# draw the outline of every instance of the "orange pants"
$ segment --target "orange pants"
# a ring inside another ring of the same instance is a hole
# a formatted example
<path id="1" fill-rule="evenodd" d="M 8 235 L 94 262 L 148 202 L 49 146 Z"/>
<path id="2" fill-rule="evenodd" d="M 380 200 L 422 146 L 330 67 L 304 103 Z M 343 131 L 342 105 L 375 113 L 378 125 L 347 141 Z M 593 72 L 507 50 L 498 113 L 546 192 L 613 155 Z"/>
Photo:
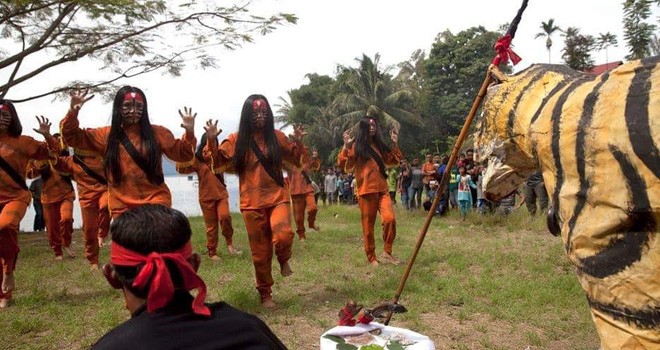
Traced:
<path id="1" fill-rule="evenodd" d="M 310 228 L 315 226 L 315 220 L 318 209 L 314 199 L 314 193 L 306 193 L 308 194 L 295 195 L 291 195 L 294 219 L 296 226 L 296 232 L 300 238 L 306 238 L 304 218 L 305 216 L 305 208 L 308 212 L 308 225 Z"/>
<path id="2" fill-rule="evenodd" d="M 281 203 L 276 206 L 262 209 L 250 210 L 242 210 L 250 245 L 257 286 L 256 288 L 260 294 L 262 301 L 271 297 L 273 278 L 271 273 L 272 265 L 273 247 L 280 266 L 288 262 L 291 256 L 291 249 L 294 235 L 291 228 L 290 217 L 289 203 Z"/>
<path id="3" fill-rule="evenodd" d="M 108 207 L 108 192 L 104 191 L 89 199 L 79 199 L 82 217 L 82 231 L 85 244 L 85 256 L 90 264 L 98 264 L 99 249 L 98 238 L 105 238 L 108 234 L 110 222 L 110 213 Z"/>
<path id="4" fill-rule="evenodd" d="M 0 262 L 2 265 L 2 272 L 0 274 L 0 286 L 3 279 L 2 273 L 4 273 L 8 274 L 13 272 L 16 266 L 17 257 L 20 250 L 18 246 L 18 232 L 20 221 L 24 217 L 27 207 L 26 203 L 18 201 L 10 201 L 0 206 Z M 0 299 L 9 299 L 12 297 L 11 292 L 7 293 L 3 293 L 0 288 Z"/>
<path id="5" fill-rule="evenodd" d="M 364 247 L 367 257 L 370 262 L 376 260 L 374 236 L 374 227 L 377 213 L 380 212 L 381 216 L 381 221 L 383 229 L 384 252 L 392 255 L 392 248 L 396 233 L 396 225 L 395 216 L 391 199 L 387 191 L 382 193 L 372 193 L 359 196 L 358 201 L 361 213 L 361 221 L 363 233 L 363 239 Z"/>
<path id="6" fill-rule="evenodd" d="M 208 254 L 211 256 L 217 254 L 218 238 L 218 225 L 219 223 L 227 245 L 228 246 L 233 244 L 233 236 L 234 230 L 232 225 L 232 221 L 229 209 L 228 197 L 220 200 L 200 202 L 200 205 L 204 219 L 206 230 L 207 243 L 206 243 Z"/>
<path id="7" fill-rule="evenodd" d="M 49 243 L 56 256 L 62 256 L 62 246 L 69 247 L 71 243 L 73 228 L 73 199 L 66 199 L 61 201 L 53 203 L 43 204 L 44 208 L 44 214 L 46 222 L 46 226 Z"/>

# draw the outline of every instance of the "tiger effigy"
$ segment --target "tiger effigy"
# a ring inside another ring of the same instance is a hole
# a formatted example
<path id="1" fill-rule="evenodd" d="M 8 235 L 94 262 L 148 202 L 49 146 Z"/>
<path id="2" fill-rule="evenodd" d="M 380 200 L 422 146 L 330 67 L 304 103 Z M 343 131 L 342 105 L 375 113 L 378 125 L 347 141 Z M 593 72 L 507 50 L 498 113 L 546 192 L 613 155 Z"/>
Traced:
<path id="1" fill-rule="evenodd" d="M 496 74 L 498 82 L 489 88 L 475 137 L 479 159 L 488 161 L 488 167 L 483 179 L 483 188 L 488 199 L 495 200 L 512 192 L 537 168 L 541 170 L 551 201 L 551 208 L 548 213 L 548 228 L 555 236 L 560 234 L 568 257 L 586 294 L 594 323 L 604 349 L 660 349 L 660 248 L 658 223 L 660 219 L 660 82 L 660 56 L 630 62 L 598 76 L 580 73 L 560 65 L 534 65 L 512 77 Z"/>

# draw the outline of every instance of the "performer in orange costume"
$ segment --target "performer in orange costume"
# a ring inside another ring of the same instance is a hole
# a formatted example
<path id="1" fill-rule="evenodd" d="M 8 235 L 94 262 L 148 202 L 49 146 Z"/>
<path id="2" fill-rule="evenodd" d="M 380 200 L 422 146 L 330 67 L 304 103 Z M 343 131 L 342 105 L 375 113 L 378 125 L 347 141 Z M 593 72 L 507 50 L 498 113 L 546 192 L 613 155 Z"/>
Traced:
<path id="1" fill-rule="evenodd" d="M 150 124 L 146 97 L 140 89 L 125 85 L 117 93 L 114 99 L 111 126 L 92 129 L 79 129 L 78 114 L 83 104 L 93 97 L 84 92 L 77 91 L 70 94 L 71 98 L 70 109 L 61 124 L 63 137 L 67 144 L 77 149 L 96 152 L 103 155 L 105 172 L 108 178 L 109 188 L 109 206 L 112 217 L 115 218 L 129 208 L 149 203 L 171 206 L 171 193 L 164 181 L 162 167 L 162 154 L 177 162 L 187 162 L 193 159 L 196 141 L 194 135 L 194 116 L 189 108 L 184 108 L 184 114 L 179 110 L 182 120 L 181 126 L 186 130 L 181 139 L 176 139 L 167 128 Z"/>
<path id="2" fill-rule="evenodd" d="M 45 160 L 49 158 L 49 146 L 44 142 L 39 142 L 28 136 L 21 135 L 22 127 L 16 111 L 12 103 L 5 100 L 0 100 L 0 262 L 2 266 L 2 274 L 0 274 L 0 309 L 8 306 L 15 284 L 13 272 L 15 268 L 19 251 L 18 242 L 18 231 L 20 222 L 23 217 L 30 202 L 31 196 L 25 182 L 26 170 L 30 159 Z M 44 130 L 40 127 L 36 132 L 46 135 L 50 134 L 48 129 Z M 40 125 L 49 127 L 50 123 L 45 118 Z"/>
<path id="3" fill-rule="evenodd" d="M 110 222 L 110 213 L 108 207 L 108 190 L 107 181 L 104 176 L 103 159 L 97 154 L 76 149 L 73 156 L 59 157 L 53 167 L 60 172 L 72 174 L 77 186 L 83 224 L 82 231 L 85 244 L 85 256 L 89 263 L 92 270 L 98 269 L 99 247 L 103 245 L 108 234 Z"/>
<path id="4" fill-rule="evenodd" d="M 47 161 L 31 162 L 28 172 L 28 177 L 31 178 L 41 177 L 43 181 L 42 198 L 41 200 L 44 208 L 44 213 L 49 244 L 54 251 L 56 260 L 62 260 L 63 249 L 69 257 L 76 257 L 70 248 L 73 230 L 73 203 L 75 196 L 70 172 L 63 172 L 55 169 L 53 165 L 57 160 L 52 161 Z M 69 156 L 68 149 L 61 149 L 59 145 L 58 134 L 46 138 L 53 138 L 58 145 L 55 149 L 51 150 L 55 154 L 59 153 L 59 157 L 65 157 Z M 54 143 L 49 140 L 49 144 Z"/>
<path id="5" fill-rule="evenodd" d="M 357 134 L 357 141 L 351 137 L 350 130 L 343 134 L 344 146 L 338 156 L 338 164 L 345 172 L 354 171 L 356 177 L 358 202 L 362 215 L 362 224 L 364 248 L 369 261 L 374 267 L 379 264 L 375 254 L 374 227 L 377 212 L 380 212 L 383 229 L 384 251 L 382 258 L 391 263 L 400 264 L 399 260 L 392 255 L 392 248 L 396 233 L 396 226 L 394 210 L 388 190 L 386 170 L 386 166 L 396 166 L 403 155 L 397 146 L 398 136 L 395 130 L 391 130 L 390 135 L 393 145 L 391 149 L 384 143 L 376 120 L 371 117 L 364 117 L 359 123 Z"/>
<path id="6" fill-rule="evenodd" d="M 285 161 L 287 168 L 299 168 L 304 148 L 301 142 L 304 132 L 302 127 L 294 127 L 293 142 L 281 132 L 274 129 L 273 113 L 265 97 L 261 95 L 250 95 L 243 105 L 238 133 L 231 134 L 218 146 L 215 138 L 222 131 L 217 128 L 217 122 L 208 121 L 205 128 L 208 139 L 204 154 L 212 169 L 217 172 L 233 171 L 239 176 L 240 196 L 240 208 L 246 225 L 256 277 L 257 289 L 260 293 L 262 305 L 267 308 L 277 307 L 271 295 L 273 282 L 271 271 L 271 264 L 274 247 L 282 276 L 293 274 L 289 264 L 293 235 L 290 220 L 289 191 L 283 180 L 282 169 Z"/>
<path id="7" fill-rule="evenodd" d="M 288 174 L 290 185 L 290 191 L 293 210 L 293 215 L 296 226 L 296 232 L 302 242 L 306 239 L 305 220 L 304 221 L 306 208 L 308 212 L 308 226 L 318 232 L 319 228 L 315 223 L 316 216 L 318 209 L 314 199 L 314 189 L 311 184 L 311 180 L 309 176 L 311 170 L 318 171 L 320 168 L 317 151 L 313 150 L 311 160 L 305 151 L 302 160 L 301 158 L 302 167 L 301 171 L 289 170 Z"/>
<path id="8" fill-rule="evenodd" d="M 233 246 L 233 235 L 234 231 L 229 208 L 228 194 L 222 172 L 214 173 L 206 162 L 203 157 L 203 150 L 207 142 L 207 135 L 203 134 L 193 160 L 186 163 L 177 163 L 176 168 L 178 173 L 185 174 L 197 173 L 199 183 L 198 188 L 199 201 L 205 223 L 207 240 L 206 244 L 209 257 L 213 260 L 220 260 L 217 255 L 218 235 L 218 224 L 219 222 L 227 247 L 229 254 L 238 254 L 242 253 Z"/>

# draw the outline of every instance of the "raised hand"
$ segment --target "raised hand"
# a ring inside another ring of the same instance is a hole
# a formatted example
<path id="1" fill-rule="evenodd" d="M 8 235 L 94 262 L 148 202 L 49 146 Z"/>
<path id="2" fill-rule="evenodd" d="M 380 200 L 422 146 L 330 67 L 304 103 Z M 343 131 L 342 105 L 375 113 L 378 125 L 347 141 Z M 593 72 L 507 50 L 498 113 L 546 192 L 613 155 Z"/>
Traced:
<path id="1" fill-rule="evenodd" d="M 36 116 L 36 118 L 39 124 L 39 128 L 37 129 L 32 129 L 36 132 L 46 137 L 50 136 L 50 128 L 52 124 L 50 123 L 48 118 L 46 118 L 43 116 Z"/>
<path id="2" fill-rule="evenodd" d="M 217 137 L 222 131 L 223 130 L 218 128 L 218 120 L 215 120 L 215 122 L 211 119 L 209 119 L 204 127 L 207 137 L 208 140 L 215 140 Z"/>
<path id="3" fill-rule="evenodd" d="M 183 113 L 179 108 L 178 112 L 182 119 L 182 122 L 181 127 L 185 129 L 187 133 L 191 134 L 194 133 L 194 128 L 195 120 L 197 113 L 192 114 L 192 109 L 184 106 Z"/>
<path id="4" fill-rule="evenodd" d="M 77 88 L 69 93 L 70 97 L 70 108 L 76 111 L 80 110 L 83 105 L 88 101 L 94 97 L 94 95 L 87 96 L 89 92 L 88 88 L 83 91 L 83 90 Z"/>
<path id="5" fill-rule="evenodd" d="M 302 141 L 303 137 L 308 133 L 305 130 L 303 125 L 302 124 L 298 124 L 293 126 L 294 132 L 293 136 L 294 140 L 298 141 Z"/>
<path id="6" fill-rule="evenodd" d="M 389 133 L 390 135 L 390 137 L 393 143 L 396 144 L 398 143 L 398 133 L 395 129 L 391 129 Z"/>
<path id="7" fill-rule="evenodd" d="M 346 130 L 343 134 L 344 147 L 349 148 L 353 143 L 355 139 L 353 138 L 355 137 L 351 137 L 351 130 L 349 129 L 350 130 Z"/>

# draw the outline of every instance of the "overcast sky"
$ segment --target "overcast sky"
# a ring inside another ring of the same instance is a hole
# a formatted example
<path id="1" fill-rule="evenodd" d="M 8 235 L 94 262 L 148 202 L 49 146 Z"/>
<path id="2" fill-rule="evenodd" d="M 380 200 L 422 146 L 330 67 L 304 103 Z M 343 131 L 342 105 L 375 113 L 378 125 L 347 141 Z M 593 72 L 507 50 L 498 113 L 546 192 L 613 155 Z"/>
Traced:
<path id="1" fill-rule="evenodd" d="M 190 105 L 198 113 L 196 135 L 201 135 L 203 120 L 210 118 L 219 119 L 224 137 L 237 129 L 241 106 L 248 95 L 255 93 L 265 94 L 273 106 L 288 91 L 306 83 L 305 75 L 309 73 L 333 75 L 337 64 L 356 66 L 355 59 L 364 53 L 371 57 L 380 52 L 383 67 L 407 60 L 415 49 L 430 50 L 437 34 L 448 29 L 454 33 L 480 24 L 491 30 L 496 30 L 500 24 L 511 21 L 522 2 L 517 0 L 499 1 L 486 0 L 444 1 L 414 0 L 387 1 L 379 0 L 316 0 L 312 1 L 292 0 L 255 0 L 254 9 L 261 13 L 284 12 L 293 13 L 299 17 L 298 24 L 285 26 L 235 51 L 218 51 L 220 68 L 206 71 L 186 70 L 180 79 L 154 73 L 123 82 L 144 89 L 148 99 L 151 122 L 169 127 L 177 136 L 182 133 L 177 109 Z M 515 69 L 520 70 L 534 63 L 547 63 L 548 57 L 544 39 L 533 39 L 540 30 L 541 22 L 553 18 L 560 27 L 576 26 L 585 34 L 613 33 L 618 36 L 619 45 L 609 49 L 609 61 L 622 60 L 627 52 L 623 37 L 621 0 L 531 0 L 514 39 L 515 51 L 524 59 Z M 68 108 L 68 101 L 53 101 L 48 97 L 18 105 L 17 109 L 24 125 L 24 134 L 34 135 L 35 115 L 45 115 L 56 123 L 63 117 Z M 85 64 L 78 63 L 60 67 L 11 91 L 7 98 L 26 96 L 28 88 L 42 91 L 45 87 L 60 85 L 69 79 L 83 79 L 94 70 L 86 72 L 81 69 Z M 94 127 L 108 125 L 112 107 L 97 96 L 83 107 L 80 118 L 81 126 Z M 552 62 L 560 64 L 563 39 L 558 33 L 553 37 Z M 605 63 L 605 51 L 593 53 L 596 64 Z M 3 82 L 8 77 L 0 76 Z"/>

